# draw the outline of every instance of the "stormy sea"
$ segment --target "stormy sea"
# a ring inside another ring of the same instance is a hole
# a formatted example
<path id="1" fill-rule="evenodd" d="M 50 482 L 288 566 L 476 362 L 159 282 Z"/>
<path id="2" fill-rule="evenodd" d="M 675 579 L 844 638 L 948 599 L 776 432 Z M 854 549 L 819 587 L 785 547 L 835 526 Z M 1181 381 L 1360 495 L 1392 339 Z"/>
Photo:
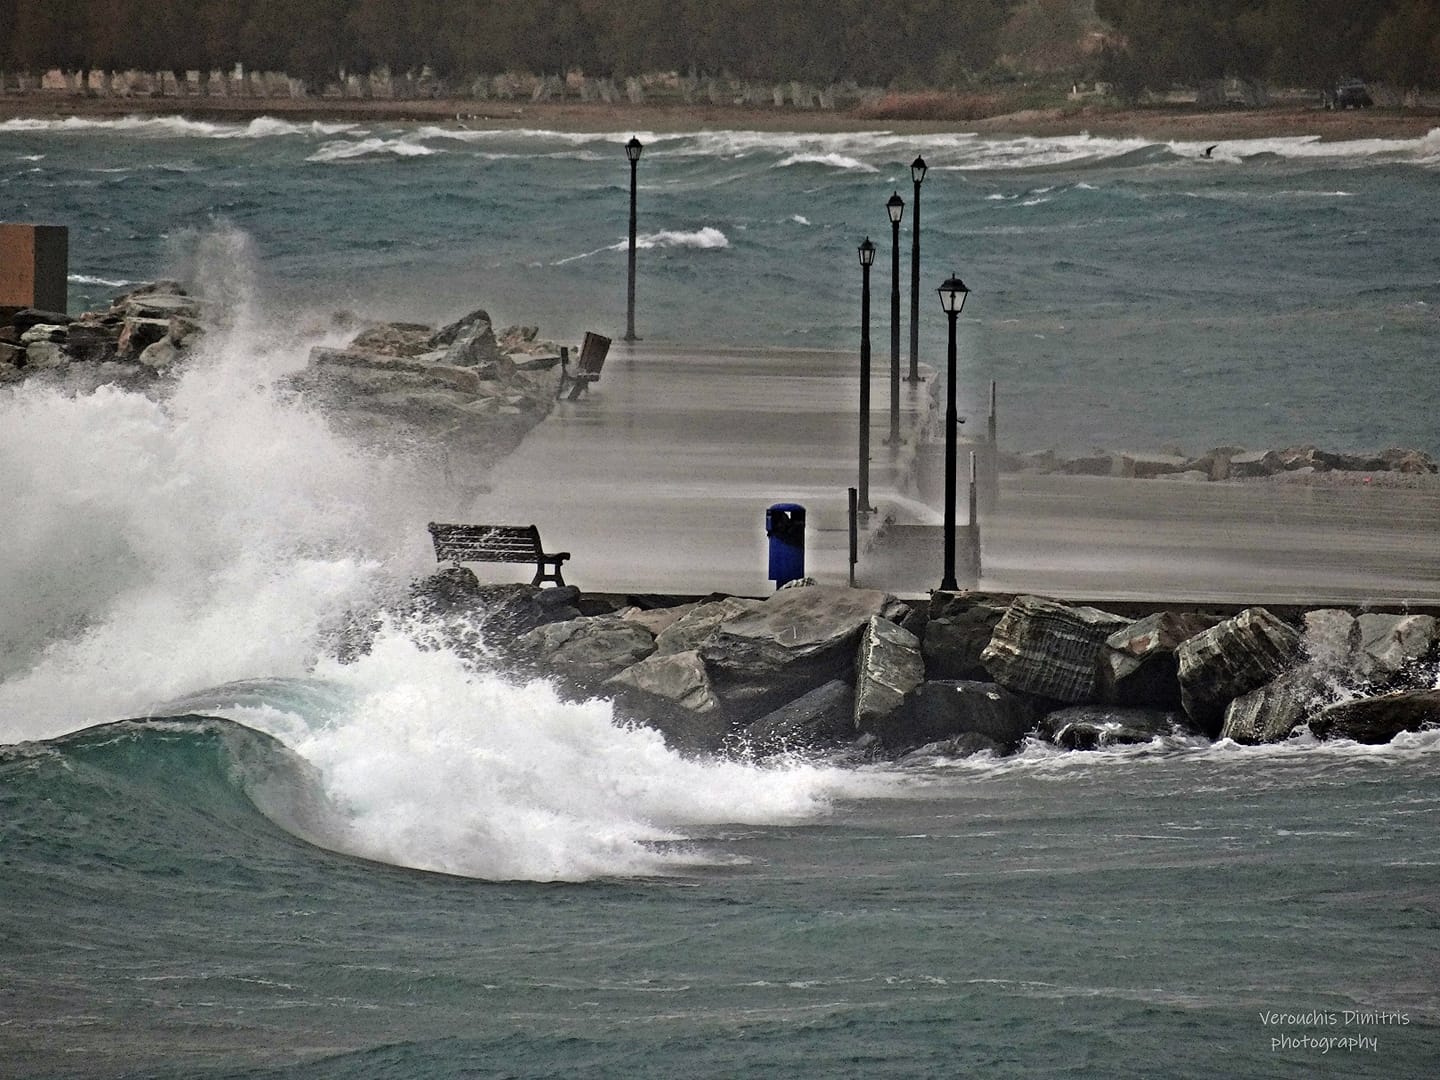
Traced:
<path id="1" fill-rule="evenodd" d="M 1079 754 L 1030 740 L 1016 754 L 864 765 L 812 756 L 756 758 L 683 755 L 600 699 L 572 702 L 548 682 L 474 664 L 419 621 L 384 622 L 363 656 L 334 647 L 347 614 L 435 566 L 423 525 L 453 498 L 434 471 L 384 443 L 357 443 L 285 384 L 343 311 L 437 323 L 479 306 L 560 340 L 621 324 L 625 290 L 628 133 L 583 134 L 428 126 L 127 119 L 0 122 L 0 215 L 70 226 L 70 309 L 79 312 L 156 276 L 182 279 L 214 305 L 213 329 L 163 397 L 22 381 L 0 390 L 0 1075 L 20 1077 L 1006 1077 L 1429 1077 L 1440 1060 L 1440 731 L 1409 732 L 1380 747 L 1297 736 L 1262 748 L 1174 736 Z M 909 160 L 924 153 L 922 351 L 931 363 L 945 344 L 934 285 L 954 271 L 974 290 L 961 338 L 966 394 L 1001 381 L 1019 448 L 1310 443 L 1346 449 L 1400 445 L 1440 452 L 1433 360 L 1440 327 L 1440 137 L 1339 143 L 1283 138 L 1205 146 L 1090 138 L 639 132 L 641 324 L 649 341 L 848 349 L 859 335 L 858 241 L 870 234 L 888 288 L 889 194 L 912 200 Z"/>

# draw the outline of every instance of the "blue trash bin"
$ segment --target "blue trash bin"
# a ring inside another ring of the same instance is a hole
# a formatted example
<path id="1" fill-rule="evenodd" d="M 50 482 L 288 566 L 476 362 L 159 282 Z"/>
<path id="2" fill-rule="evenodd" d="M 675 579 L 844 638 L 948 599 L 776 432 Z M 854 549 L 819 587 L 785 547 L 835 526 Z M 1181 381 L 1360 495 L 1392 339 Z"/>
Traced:
<path id="1" fill-rule="evenodd" d="M 806 510 L 802 505 L 789 503 L 771 505 L 766 512 L 766 529 L 769 545 L 769 579 L 775 581 L 777 589 L 788 582 L 805 577 L 805 533 Z"/>

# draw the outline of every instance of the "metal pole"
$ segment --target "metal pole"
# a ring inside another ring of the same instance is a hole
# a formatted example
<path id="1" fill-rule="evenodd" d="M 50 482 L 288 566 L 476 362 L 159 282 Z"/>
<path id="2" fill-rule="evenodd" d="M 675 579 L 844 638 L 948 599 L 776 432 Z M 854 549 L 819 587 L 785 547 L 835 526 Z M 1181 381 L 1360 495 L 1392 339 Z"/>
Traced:
<path id="1" fill-rule="evenodd" d="M 977 461 L 977 454 L 972 450 L 969 455 L 970 474 L 969 493 L 969 520 L 970 562 L 973 574 L 974 584 L 978 586 L 980 575 L 980 528 L 978 520 Z"/>
<path id="2" fill-rule="evenodd" d="M 900 372 L 899 350 L 900 346 L 899 232 L 900 222 L 895 220 L 892 224 L 892 278 L 891 301 L 891 360 L 890 383 L 890 423 L 889 446 L 899 447 L 899 394 Z"/>
<path id="3" fill-rule="evenodd" d="M 990 385 L 990 402 L 987 429 L 987 452 L 985 486 L 985 499 L 987 511 L 993 509 L 998 500 L 998 449 L 997 384 L 993 379 Z"/>
<path id="4" fill-rule="evenodd" d="M 847 488 L 848 498 L 849 554 L 849 586 L 853 588 L 856 584 L 855 577 L 855 572 L 858 561 L 858 496 L 856 487 Z"/>
<path id="5" fill-rule="evenodd" d="M 868 514 L 873 510 L 869 500 L 869 480 L 868 476 L 869 458 L 870 379 L 871 355 L 870 330 L 870 265 L 862 265 L 862 323 L 859 422 L 859 492 L 860 512 Z"/>
<path id="6" fill-rule="evenodd" d="M 627 328 L 623 340 L 632 342 L 638 340 L 635 331 L 635 318 L 637 206 L 637 160 L 630 160 L 630 196 L 628 242 L 627 322 Z"/>
<path id="7" fill-rule="evenodd" d="M 940 591 L 958 591 L 955 573 L 956 514 L 956 448 L 957 426 L 956 387 L 956 323 L 958 312 L 948 310 L 947 393 L 945 463 L 944 573 L 940 587 Z"/>
<path id="8" fill-rule="evenodd" d="M 920 194 L 921 182 L 915 179 L 914 185 L 912 231 L 911 264 L 910 328 L 909 341 L 909 368 L 908 381 L 913 382 L 921 381 L 918 371 L 918 340 L 920 273 Z"/>

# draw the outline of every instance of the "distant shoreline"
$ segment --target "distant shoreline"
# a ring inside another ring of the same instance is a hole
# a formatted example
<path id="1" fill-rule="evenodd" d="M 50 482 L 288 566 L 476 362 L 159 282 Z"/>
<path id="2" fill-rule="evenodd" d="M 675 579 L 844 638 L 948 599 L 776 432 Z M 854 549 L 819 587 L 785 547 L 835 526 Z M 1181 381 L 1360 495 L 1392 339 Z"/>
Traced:
<path id="1" fill-rule="evenodd" d="M 918 135 L 950 132 L 1047 137 L 1083 134 L 1162 141 L 1213 141 L 1308 136 L 1329 140 L 1380 138 L 1416 139 L 1440 127 L 1440 111 L 1428 109 L 1380 109 L 1328 111 L 1317 106 L 1203 110 L 1173 106 L 1122 108 L 1092 104 L 1020 111 L 976 119 L 878 119 L 859 112 L 709 105 L 530 102 L 467 99 L 379 100 L 251 98 L 101 98 L 45 92 L 0 95 L 0 119 L 118 118 L 136 115 L 179 115 L 199 120 L 243 122 L 265 115 L 299 121 L 408 122 L 458 122 L 495 129 L 541 129 L 577 132 L 648 131 L 667 133 L 700 130 L 756 130 L 819 133 L 874 130 Z"/>

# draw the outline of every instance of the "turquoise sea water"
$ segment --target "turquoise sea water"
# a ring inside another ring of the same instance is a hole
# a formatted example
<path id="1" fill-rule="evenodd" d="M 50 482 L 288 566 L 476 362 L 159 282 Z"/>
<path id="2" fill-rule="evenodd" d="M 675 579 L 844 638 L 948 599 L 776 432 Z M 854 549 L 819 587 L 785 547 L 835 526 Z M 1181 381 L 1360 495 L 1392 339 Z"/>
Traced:
<path id="1" fill-rule="evenodd" d="M 124 281 L 172 273 L 206 286 L 218 327 L 165 399 L 29 385 L 0 388 L 0 1077 L 873 1077 L 1432 1076 L 1440 1059 L 1439 732 L 1375 748 L 1297 740 L 1271 749 L 1172 740 L 1081 755 L 1029 744 L 1018 756 L 877 766 L 684 758 L 647 731 L 616 724 L 607 702 L 563 702 L 550 686 L 472 670 L 416 626 L 383 627 L 370 654 L 342 665 L 329 648 L 343 615 L 434 564 L 415 528 L 449 495 L 404 455 L 348 442 L 281 386 L 335 308 L 439 320 L 476 304 L 560 336 L 623 319 L 625 168 L 616 136 L 135 122 L 0 124 L 0 191 L 7 218 L 72 224 L 72 306 L 96 304 Z M 1195 147 L 1061 140 L 643 133 L 641 332 L 652 339 L 843 346 L 858 335 L 856 241 L 886 235 L 882 204 L 919 148 L 934 167 L 923 197 L 933 279 L 958 269 L 975 290 L 963 332 L 971 378 L 1001 377 L 1014 424 L 1038 445 L 1301 440 L 1347 446 L 1434 444 L 1435 142 L 1235 145 L 1204 162 Z"/>
<path id="2" fill-rule="evenodd" d="M 1101 138 L 979 138 L 963 133 L 904 138 L 880 132 L 822 135 L 719 131 L 680 135 L 640 134 L 638 330 L 645 338 L 689 343 L 852 347 L 858 339 L 860 274 L 854 249 L 867 233 L 880 245 L 873 282 L 877 350 L 888 345 L 891 232 L 883 204 L 893 190 L 911 202 L 910 159 L 922 152 L 932 168 L 922 188 L 922 347 L 928 362 L 943 363 L 945 323 L 933 290 L 953 271 L 972 288 L 960 349 L 966 396 L 978 403 L 994 377 L 1003 387 L 1006 428 L 1018 449 L 1144 448 L 1313 443 L 1356 450 L 1398 443 L 1438 450 L 1433 359 L 1439 319 L 1440 130 L 1420 139 L 1329 143 L 1291 137 L 1223 143 L 1205 160 L 1202 145 Z M 11 121 L 0 125 L 0 214 L 11 220 L 57 221 L 71 226 L 75 306 L 102 302 L 112 283 L 185 270 L 188 233 L 222 222 L 252 237 L 268 308 L 340 309 L 433 321 L 484 305 L 503 323 L 537 323 L 556 336 L 624 329 L 628 168 L 620 145 L 631 133 L 484 132 L 451 125 L 296 125 L 266 118 L 241 126 L 139 118 L 131 121 Z M 901 230 L 901 312 L 909 320 L 909 206 Z"/>

